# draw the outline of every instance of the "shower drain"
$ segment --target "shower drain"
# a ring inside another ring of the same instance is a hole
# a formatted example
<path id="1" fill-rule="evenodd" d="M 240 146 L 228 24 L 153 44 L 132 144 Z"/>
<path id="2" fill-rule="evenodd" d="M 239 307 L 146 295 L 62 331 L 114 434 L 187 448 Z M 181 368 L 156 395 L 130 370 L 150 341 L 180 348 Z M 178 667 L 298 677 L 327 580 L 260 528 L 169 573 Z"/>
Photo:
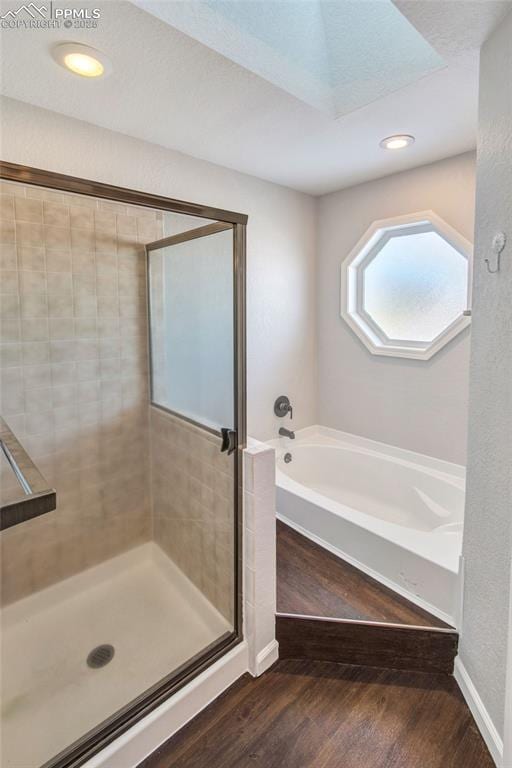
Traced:
<path id="1" fill-rule="evenodd" d="M 109 644 L 102 644 L 91 650 L 87 657 L 87 665 L 91 668 L 97 669 L 106 665 L 111 661 L 115 654 L 115 650 L 113 646 Z"/>

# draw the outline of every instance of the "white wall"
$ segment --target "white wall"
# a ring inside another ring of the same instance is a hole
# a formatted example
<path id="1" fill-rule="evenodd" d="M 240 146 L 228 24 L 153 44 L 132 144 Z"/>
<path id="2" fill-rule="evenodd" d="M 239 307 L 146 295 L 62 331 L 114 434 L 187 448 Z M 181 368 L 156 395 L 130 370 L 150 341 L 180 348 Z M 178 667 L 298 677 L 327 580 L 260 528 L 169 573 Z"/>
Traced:
<path id="1" fill-rule="evenodd" d="M 9 99 L 2 99 L 0 144 L 3 160 L 245 213 L 249 215 L 248 236 L 248 431 L 258 439 L 271 438 L 279 426 L 273 412 L 273 401 L 279 394 L 288 394 L 294 406 L 294 425 L 299 428 L 315 422 L 316 373 L 315 368 L 315 282 L 314 261 L 315 239 L 315 201 L 309 196 L 154 145 Z"/>
<path id="2" fill-rule="evenodd" d="M 340 316 L 340 264 L 371 223 L 375 220 L 431 208 L 469 240 L 473 241 L 475 153 L 467 153 L 440 162 L 363 184 L 322 197 L 319 202 L 317 299 L 318 307 L 318 375 L 319 419 L 322 424 L 461 464 L 465 463 L 469 350 L 469 330 L 465 331 L 427 362 L 372 356 Z"/>
<path id="3" fill-rule="evenodd" d="M 509 599 L 512 541 L 512 191 L 512 87 L 504 73 L 512 73 L 512 13 L 510 13 L 483 47 L 481 55 L 479 137 L 477 161 L 476 244 L 471 360 L 468 457 L 468 478 L 463 553 L 465 560 L 465 596 L 460 648 L 460 657 L 498 733 L 503 736 L 504 724 L 507 634 L 509 625 Z M 489 275 L 483 260 L 489 255 L 493 236 L 499 229 L 508 233 L 508 244 L 503 254 L 501 273 Z"/>

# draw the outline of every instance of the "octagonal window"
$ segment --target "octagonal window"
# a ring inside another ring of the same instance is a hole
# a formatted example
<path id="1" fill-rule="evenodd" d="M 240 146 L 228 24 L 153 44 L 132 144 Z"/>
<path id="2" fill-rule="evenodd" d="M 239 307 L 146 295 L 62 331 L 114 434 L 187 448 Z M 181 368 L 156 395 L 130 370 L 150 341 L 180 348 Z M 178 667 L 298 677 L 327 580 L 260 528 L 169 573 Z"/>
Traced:
<path id="1" fill-rule="evenodd" d="M 374 223 L 344 262 L 342 270 L 342 299 L 341 314 L 372 353 L 405 357 L 428 359 L 469 324 L 468 304 L 470 273 L 471 245 L 457 232 L 433 213 L 428 212 Z"/>

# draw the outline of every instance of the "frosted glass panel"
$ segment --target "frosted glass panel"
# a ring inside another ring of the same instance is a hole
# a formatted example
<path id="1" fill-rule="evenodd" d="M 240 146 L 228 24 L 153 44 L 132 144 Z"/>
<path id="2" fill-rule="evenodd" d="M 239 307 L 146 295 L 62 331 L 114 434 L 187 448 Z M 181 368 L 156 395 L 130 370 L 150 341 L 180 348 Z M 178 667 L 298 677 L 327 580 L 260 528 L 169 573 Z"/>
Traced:
<path id="1" fill-rule="evenodd" d="M 151 304 L 152 399 L 155 403 L 212 428 L 233 427 L 234 417 L 233 376 L 233 233 L 231 229 L 164 247 L 149 253 L 150 298 Z"/>
<path id="2" fill-rule="evenodd" d="M 391 340 L 430 342 L 461 314 L 467 305 L 468 264 L 466 259 L 435 231 L 391 237 L 364 270 L 364 309 Z"/>

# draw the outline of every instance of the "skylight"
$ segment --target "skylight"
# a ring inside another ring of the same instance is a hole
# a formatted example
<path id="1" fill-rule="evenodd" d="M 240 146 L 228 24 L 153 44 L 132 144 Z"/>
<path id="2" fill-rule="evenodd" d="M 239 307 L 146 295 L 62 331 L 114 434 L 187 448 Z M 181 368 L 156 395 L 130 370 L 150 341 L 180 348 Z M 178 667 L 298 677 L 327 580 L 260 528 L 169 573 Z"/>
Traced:
<path id="1" fill-rule="evenodd" d="M 340 117 L 410 83 L 443 66 L 443 60 L 390 0 L 371 0 L 364 2 L 349 0 L 245 0 L 179 0 L 169 3 L 158 0 L 136 0 L 139 5 L 178 29 L 240 65 L 307 103 L 335 117 Z"/>

